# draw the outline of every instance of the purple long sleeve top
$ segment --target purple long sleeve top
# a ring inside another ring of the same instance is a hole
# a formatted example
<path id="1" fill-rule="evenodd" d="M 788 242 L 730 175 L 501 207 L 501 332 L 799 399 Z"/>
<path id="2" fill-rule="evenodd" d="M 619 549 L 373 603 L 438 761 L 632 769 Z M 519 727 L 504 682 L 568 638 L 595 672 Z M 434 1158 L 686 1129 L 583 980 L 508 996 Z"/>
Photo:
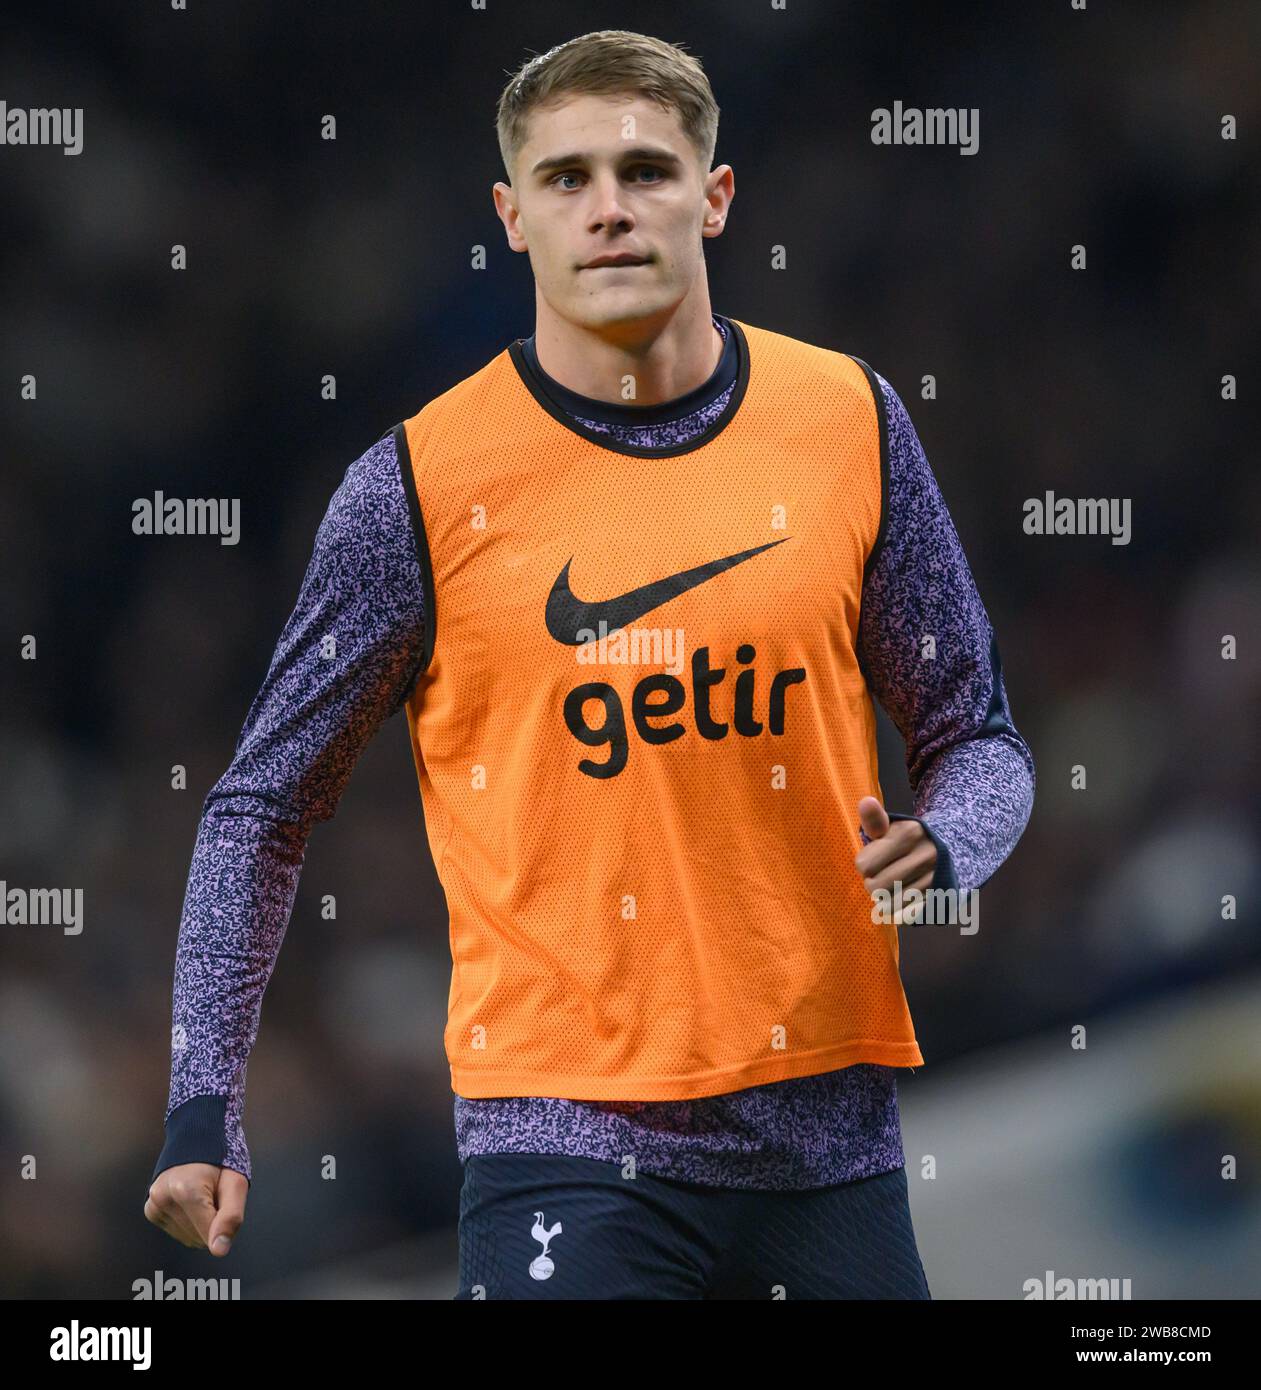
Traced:
<path id="1" fill-rule="evenodd" d="M 416 542 L 392 434 L 388 433 L 350 465 L 324 516 L 294 610 L 282 630 L 266 677 L 248 712 L 231 765 L 206 796 L 191 863 L 179 932 L 174 981 L 171 1079 L 163 1147 L 152 1176 L 175 1164 L 200 1161 L 253 1175 L 242 1124 L 247 1061 L 258 1031 L 262 999 L 291 914 L 310 829 L 333 815 L 358 756 L 382 723 L 406 702 L 423 659 L 425 613 Z M 886 379 L 866 368 L 876 393 L 887 457 L 886 525 L 862 589 L 857 656 L 870 688 L 904 738 L 914 816 L 939 850 L 932 887 L 980 888 L 1012 851 L 1031 813 L 1036 775 L 1030 750 L 1011 721 L 995 638 L 949 515 L 905 407 Z M 453 1100 L 458 1157 L 506 1151 L 570 1154 L 621 1163 L 630 1154 L 644 1172 L 722 1187 L 796 1189 L 856 1180 L 904 1166 L 894 1068 L 864 1063 L 721 1095 L 680 1101 L 598 1102 L 536 1096 Z M 542 372 L 529 339 L 522 344 L 527 366 L 550 399 L 591 428 L 643 447 L 680 442 L 703 431 L 728 400 L 737 366 L 730 327 L 714 315 L 727 347 L 709 380 L 683 398 L 652 408 L 613 405 L 578 396 Z M 936 636 L 936 659 L 921 660 L 920 638 Z M 325 656 L 321 639 L 336 634 L 336 656 Z"/>

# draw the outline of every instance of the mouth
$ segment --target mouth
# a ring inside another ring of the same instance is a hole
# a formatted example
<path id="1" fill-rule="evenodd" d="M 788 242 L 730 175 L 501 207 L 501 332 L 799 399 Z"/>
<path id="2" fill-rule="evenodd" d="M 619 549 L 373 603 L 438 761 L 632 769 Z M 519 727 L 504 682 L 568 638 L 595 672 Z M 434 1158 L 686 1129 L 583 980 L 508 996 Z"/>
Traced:
<path id="1" fill-rule="evenodd" d="M 620 268 L 644 265 L 648 263 L 647 258 L 625 255 L 614 257 L 602 257 L 580 268 L 586 270 L 612 268 Z"/>

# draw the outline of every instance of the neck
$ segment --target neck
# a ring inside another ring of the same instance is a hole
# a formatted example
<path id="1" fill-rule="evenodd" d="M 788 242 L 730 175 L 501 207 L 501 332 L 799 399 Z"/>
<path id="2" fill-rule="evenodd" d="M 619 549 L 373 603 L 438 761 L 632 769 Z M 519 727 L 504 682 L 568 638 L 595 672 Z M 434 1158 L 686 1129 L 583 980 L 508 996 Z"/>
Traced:
<path id="1" fill-rule="evenodd" d="M 535 351 L 540 368 L 555 380 L 580 395 L 610 403 L 648 407 L 674 400 L 703 384 L 714 373 L 725 344 L 713 322 L 707 289 L 661 316 L 610 325 L 589 326 L 573 323 L 557 315 L 539 294 L 537 300 Z M 627 377 L 633 384 L 633 395 L 627 395 Z"/>

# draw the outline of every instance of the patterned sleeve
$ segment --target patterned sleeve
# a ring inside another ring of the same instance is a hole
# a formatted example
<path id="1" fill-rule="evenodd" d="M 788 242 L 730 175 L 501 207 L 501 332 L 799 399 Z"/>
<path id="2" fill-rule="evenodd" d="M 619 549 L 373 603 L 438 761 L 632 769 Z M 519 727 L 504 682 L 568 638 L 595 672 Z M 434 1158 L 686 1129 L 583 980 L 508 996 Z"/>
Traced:
<path id="1" fill-rule="evenodd" d="M 205 798 L 184 897 L 174 972 L 171 1082 L 165 1121 L 165 1144 L 151 1178 L 177 1163 L 206 1162 L 252 1176 L 242 1123 L 247 1060 L 257 1033 L 262 1001 L 292 910 L 312 824 L 332 817 L 357 758 L 383 721 L 404 703 L 423 660 L 424 621 L 421 577 L 409 508 L 392 433 L 386 435 L 349 466 L 322 519 L 297 602 L 280 635 L 264 682 L 250 707 L 231 764 Z"/>
<path id="2" fill-rule="evenodd" d="M 914 802 L 914 816 L 890 813 L 890 819 L 918 819 L 939 850 L 932 887 L 968 890 L 982 886 L 1010 854 L 1028 822 L 1034 797 L 1035 773 L 1032 753 L 1011 720 L 996 638 L 968 566 L 962 546 L 905 406 L 888 382 L 877 374 L 887 423 L 889 475 L 886 527 L 882 546 L 864 582 L 859 625 L 858 658 L 870 688 L 905 739 L 907 769 Z"/>

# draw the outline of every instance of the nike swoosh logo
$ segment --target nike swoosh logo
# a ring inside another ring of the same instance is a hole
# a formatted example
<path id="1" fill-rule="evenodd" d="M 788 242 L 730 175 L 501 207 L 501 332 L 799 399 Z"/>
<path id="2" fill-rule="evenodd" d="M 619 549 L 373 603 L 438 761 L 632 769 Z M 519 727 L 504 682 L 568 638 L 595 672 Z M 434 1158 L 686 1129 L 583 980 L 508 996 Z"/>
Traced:
<path id="1" fill-rule="evenodd" d="M 606 631 L 623 628 L 648 612 L 725 571 L 789 539 L 784 538 L 715 560 L 639 587 L 614 598 L 592 602 L 583 601 L 575 597 L 569 587 L 569 573 L 572 557 L 563 568 L 548 597 L 545 618 L 547 630 L 554 640 L 578 647 L 591 638 L 580 638 L 577 634 L 584 629 L 593 634 L 599 634 L 601 621 L 606 624 Z"/>

